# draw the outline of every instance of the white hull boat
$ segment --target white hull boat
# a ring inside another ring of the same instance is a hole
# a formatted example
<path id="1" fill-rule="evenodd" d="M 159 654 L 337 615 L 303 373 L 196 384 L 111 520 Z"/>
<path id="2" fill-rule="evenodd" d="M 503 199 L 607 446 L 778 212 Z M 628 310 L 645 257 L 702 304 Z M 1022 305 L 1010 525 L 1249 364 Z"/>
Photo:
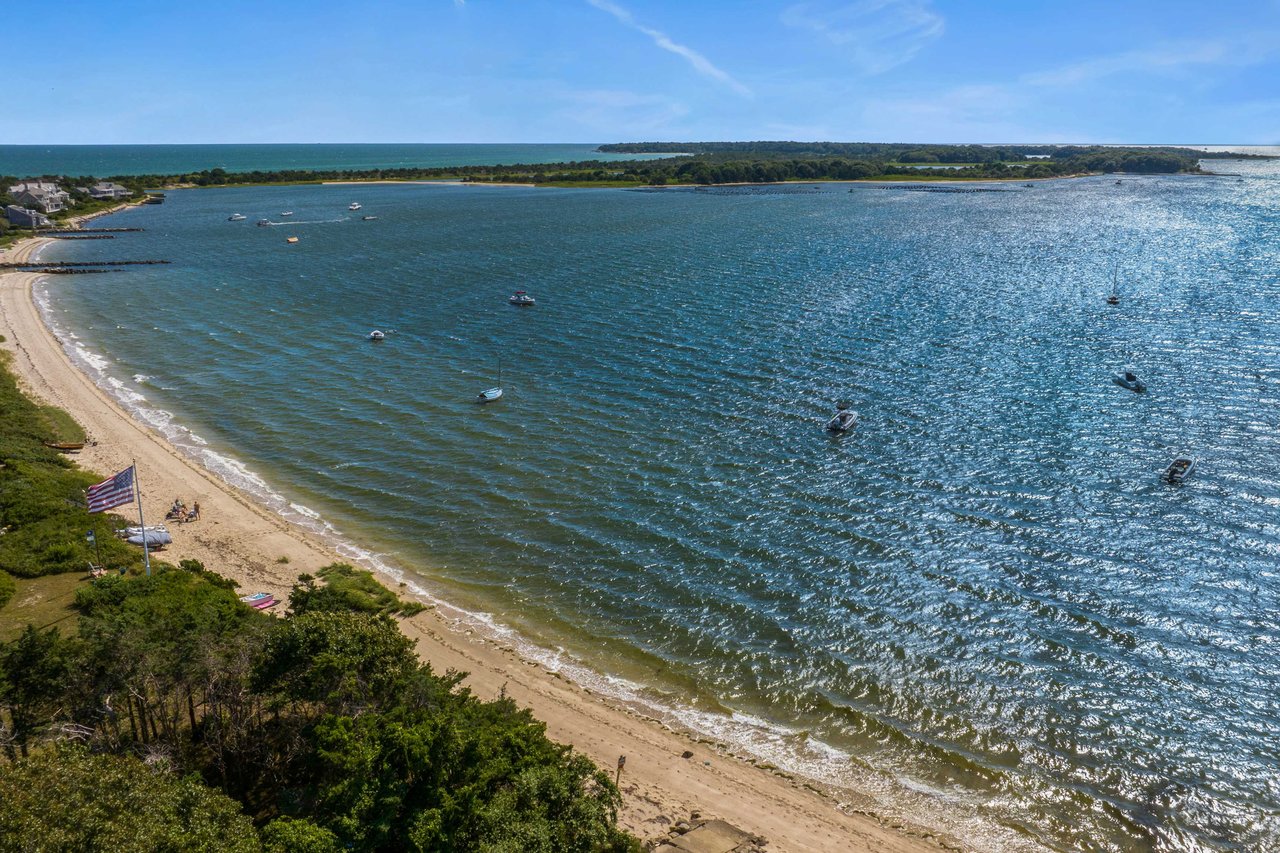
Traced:
<path id="1" fill-rule="evenodd" d="M 371 341 L 383 341 L 385 338 L 385 333 L 380 330 L 375 329 L 368 334 L 367 338 Z"/>
<path id="2" fill-rule="evenodd" d="M 521 290 L 515 292 L 508 300 L 510 304 L 525 307 L 536 304 L 536 300 L 525 291 Z"/>
<path id="3" fill-rule="evenodd" d="M 494 387 L 481 392 L 476 398 L 478 403 L 487 403 L 495 401 L 502 397 L 504 390 L 500 387 Z"/>
<path id="4" fill-rule="evenodd" d="M 247 217 L 243 215 L 237 213 L 232 215 L 228 217 L 228 221 L 243 221 L 247 219 Z"/>
<path id="5" fill-rule="evenodd" d="M 828 422 L 826 426 L 827 430 L 834 433 L 845 433 L 855 429 L 857 422 L 857 414 L 849 408 L 842 406 Z"/>
<path id="6" fill-rule="evenodd" d="M 1195 460 L 1189 457 L 1178 457 L 1167 467 L 1162 477 L 1167 482 L 1173 484 L 1181 484 L 1194 471 L 1196 464 Z"/>
<path id="7" fill-rule="evenodd" d="M 1129 371 L 1123 373 L 1117 374 L 1113 377 L 1113 381 L 1118 385 L 1129 390 L 1139 393 L 1145 392 L 1147 387 L 1145 383 L 1135 374 Z"/>

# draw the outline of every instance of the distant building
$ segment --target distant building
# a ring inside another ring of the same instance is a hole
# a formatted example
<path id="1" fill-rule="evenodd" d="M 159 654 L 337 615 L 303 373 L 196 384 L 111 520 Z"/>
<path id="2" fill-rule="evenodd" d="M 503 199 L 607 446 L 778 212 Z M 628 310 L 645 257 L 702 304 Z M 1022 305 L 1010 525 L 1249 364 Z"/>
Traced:
<path id="1" fill-rule="evenodd" d="M 19 205 L 32 206 L 38 208 L 45 213 L 50 213 L 65 209 L 70 199 L 70 194 L 60 189 L 56 184 L 47 182 L 23 182 L 9 187 L 9 193 Z"/>
<path id="2" fill-rule="evenodd" d="M 107 199 L 121 199 L 130 197 L 132 194 L 130 190 L 116 183 L 103 181 L 96 184 L 91 187 L 83 188 L 92 198 L 100 200 Z"/>
<path id="3" fill-rule="evenodd" d="M 6 220 L 13 225 L 26 228 L 37 228 L 48 227 L 51 223 L 48 217 L 37 211 L 26 209 L 16 205 L 10 205 L 5 208 Z"/>

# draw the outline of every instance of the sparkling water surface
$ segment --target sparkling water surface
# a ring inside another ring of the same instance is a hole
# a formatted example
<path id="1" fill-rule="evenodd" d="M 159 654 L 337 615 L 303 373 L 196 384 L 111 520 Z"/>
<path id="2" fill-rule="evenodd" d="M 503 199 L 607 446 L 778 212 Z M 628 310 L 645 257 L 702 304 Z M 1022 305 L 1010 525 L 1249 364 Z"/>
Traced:
<path id="1" fill-rule="evenodd" d="M 919 192 L 862 185 L 621 191 L 429 186 L 272 187 L 171 192 L 167 201 L 97 222 L 147 229 L 112 240 L 57 244 L 47 258 L 171 258 L 173 265 L 47 280 L 50 314 L 99 378 L 212 465 L 235 459 L 269 483 L 281 512 L 323 520 L 445 599 L 482 612 L 680 720 L 783 766 L 872 792 L 885 809 L 952 829 L 980 846 L 1096 850 L 1265 850 L 1280 847 L 1280 627 L 1280 436 L 1280 167 L 1263 161 L 1213 164 L 1240 177 L 1123 177 L 998 186 L 1000 193 Z M 842 397 L 862 414 L 857 432 L 835 438 L 822 428 Z M 1160 483 L 1159 472 L 1180 452 L 1195 455 L 1200 467 L 1182 488 Z M 1141 396 L 1111 382 L 1128 367 L 1150 384 Z M 472 403 L 500 374 L 505 398 L 489 407 Z M 530 310 L 505 303 L 515 288 L 538 298 Z M 371 328 L 393 330 L 381 345 L 363 339 Z M 1121 304 L 1105 305 L 1115 274 Z"/>

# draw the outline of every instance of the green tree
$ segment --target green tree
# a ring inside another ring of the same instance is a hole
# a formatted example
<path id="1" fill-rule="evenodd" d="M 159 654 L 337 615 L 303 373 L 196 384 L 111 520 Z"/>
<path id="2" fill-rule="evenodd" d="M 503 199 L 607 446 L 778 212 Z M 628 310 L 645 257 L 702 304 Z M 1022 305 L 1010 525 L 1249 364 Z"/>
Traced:
<path id="1" fill-rule="evenodd" d="M 242 814 L 239 804 L 193 777 L 180 778 L 129 757 L 91 754 L 79 748 L 48 749 L 0 770 L 0 853 L 37 850 L 57 853 L 252 853 L 262 848 L 250 820 Z"/>
<path id="2" fill-rule="evenodd" d="M 12 760 L 15 756 L 15 746 L 25 756 L 33 738 L 63 710 L 67 684 L 72 671 L 75 654 L 73 642 L 62 637 L 55 627 L 42 631 L 29 624 L 16 640 L 0 646 L 0 708 L 8 718 L 8 734 L 5 738 L 6 751 Z M 4 722 L 0 719 L 0 736 L 4 735 Z"/>

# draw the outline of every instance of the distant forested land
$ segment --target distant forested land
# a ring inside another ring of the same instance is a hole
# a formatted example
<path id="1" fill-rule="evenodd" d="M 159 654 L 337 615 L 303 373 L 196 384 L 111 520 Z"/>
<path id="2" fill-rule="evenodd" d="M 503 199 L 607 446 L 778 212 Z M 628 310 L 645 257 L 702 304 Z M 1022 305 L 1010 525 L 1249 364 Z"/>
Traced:
<path id="1" fill-rule="evenodd" d="M 631 153 L 648 152 L 673 154 L 664 159 L 626 162 L 584 161 L 546 164 L 507 164 L 433 168 L 398 168 L 363 170 L 272 170 L 232 172 L 219 168 L 174 175 L 115 176 L 110 178 L 138 192 L 147 187 L 256 185 L 348 181 L 460 180 L 469 182 L 526 183 L 545 185 L 620 186 L 744 183 L 826 180 L 974 180 L 1040 178 L 1119 172 L 1150 174 L 1199 173 L 1199 160 L 1260 156 L 1202 152 L 1190 148 L 1023 145 L 1004 146 L 770 142 L 692 143 L 651 142 L 602 145 L 600 151 Z M 31 176 L 70 185 L 92 181 L 95 177 Z"/>
<path id="2" fill-rule="evenodd" d="M 1268 158 L 1264 155 L 1200 151 L 1192 148 L 1168 146 L 1156 147 L 1137 146 L 1127 147 L 1034 144 L 1008 145 L 809 142 L 778 141 L 752 141 L 748 142 L 655 142 L 601 144 L 597 150 L 609 153 L 652 153 L 695 154 L 718 153 L 828 157 L 836 156 L 904 163 L 980 163 L 1023 160 L 1029 157 L 1062 160 L 1104 152 L 1131 151 L 1162 152 L 1203 159 Z"/>

